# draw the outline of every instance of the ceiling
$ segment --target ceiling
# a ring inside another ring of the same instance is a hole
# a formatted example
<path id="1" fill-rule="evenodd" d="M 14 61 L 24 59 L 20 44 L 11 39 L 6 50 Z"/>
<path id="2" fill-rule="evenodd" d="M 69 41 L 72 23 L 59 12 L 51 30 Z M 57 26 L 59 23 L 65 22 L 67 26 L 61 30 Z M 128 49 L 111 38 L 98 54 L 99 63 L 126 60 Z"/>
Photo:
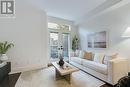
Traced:
<path id="1" fill-rule="evenodd" d="M 34 0 L 30 0 L 34 2 L 33 3 L 38 6 L 38 8 L 45 10 L 47 12 L 48 16 L 58 17 L 59 18 L 66 19 L 72 21 L 76 22 L 74 23 L 79 23 L 80 21 L 80 23 L 85 20 L 88 20 L 90 18 L 94 17 L 94 16 L 99 14 L 108 9 L 116 5 L 121 2 L 128 1 L 126 2 L 130 1 L 130 0 L 36 0 L 38 1 Z"/>
<path id="2" fill-rule="evenodd" d="M 87 13 L 94 9 L 106 1 L 107 0 L 42 0 L 43 9 L 46 11 L 49 16 L 52 16 L 61 18 L 70 20 L 74 20 L 83 16 Z"/>

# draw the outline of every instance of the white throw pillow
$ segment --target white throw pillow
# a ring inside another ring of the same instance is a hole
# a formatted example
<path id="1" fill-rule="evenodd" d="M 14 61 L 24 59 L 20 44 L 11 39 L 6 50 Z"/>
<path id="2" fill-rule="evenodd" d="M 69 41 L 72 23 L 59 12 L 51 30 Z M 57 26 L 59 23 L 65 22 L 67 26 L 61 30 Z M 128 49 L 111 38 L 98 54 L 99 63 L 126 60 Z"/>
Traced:
<path id="1" fill-rule="evenodd" d="M 75 53 L 74 52 L 70 52 L 70 57 L 75 57 Z"/>
<path id="2" fill-rule="evenodd" d="M 81 51 L 77 50 L 76 49 L 74 57 L 78 57 L 79 56 L 79 52 Z"/>
<path id="3" fill-rule="evenodd" d="M 84 57 L 84 51 L 79 51 L 79 57 L 82 58 Z"/>
<path id="4" fill-rule="evenodd" d="M 109 60 L 111 60 L 117 58 L 118 53 L 117 53 L 113 55 L 105 55 L 103 62 L 103 64 L 107 65 Z"/>
<path id="5" fill-rule="evenodd" d="M 94 58 L 94 62 L 101 63 L 102 65 L 103 61 L 105 55 L 102 53 L 95 53 Z"/>

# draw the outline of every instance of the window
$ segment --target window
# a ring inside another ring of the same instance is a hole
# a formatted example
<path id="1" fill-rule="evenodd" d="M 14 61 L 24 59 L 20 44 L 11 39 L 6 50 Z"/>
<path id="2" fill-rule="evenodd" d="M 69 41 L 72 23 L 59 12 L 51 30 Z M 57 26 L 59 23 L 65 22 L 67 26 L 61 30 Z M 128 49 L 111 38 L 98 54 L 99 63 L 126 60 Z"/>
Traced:
<path id="1" fill-rule="evenodd" d="M 53 29 L 55 29 L 66 30 L 70 31 L 70 25 L 60 24 L 52 23 L 48 23 L 48 28 Z"/>
<path id="2" fill-rule="evenodd" d="M 48 23 L 48 28 L 54 29 L 58 29 L 58 24 L 54 23 Z"/>

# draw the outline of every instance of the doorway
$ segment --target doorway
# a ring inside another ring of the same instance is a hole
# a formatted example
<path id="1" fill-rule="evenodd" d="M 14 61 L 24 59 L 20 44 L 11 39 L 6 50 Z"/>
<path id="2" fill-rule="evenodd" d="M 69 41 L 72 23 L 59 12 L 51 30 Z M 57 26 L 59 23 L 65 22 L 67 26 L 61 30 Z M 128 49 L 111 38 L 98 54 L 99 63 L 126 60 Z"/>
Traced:
<path id="1" fill-rule="evenodd" d="M 64 58 L 64 60 L 68 60 L 69 56 L 69 47 L 70 43 L 69 45 L 70 41 L 69 43 L 70 38 L 70 34 L 69 33 L 57 32 L 50 32 L 50 53 L 51 61 L 53 61 L 58 60 L 60 48 L 63 48 L 62 54 Z"/>

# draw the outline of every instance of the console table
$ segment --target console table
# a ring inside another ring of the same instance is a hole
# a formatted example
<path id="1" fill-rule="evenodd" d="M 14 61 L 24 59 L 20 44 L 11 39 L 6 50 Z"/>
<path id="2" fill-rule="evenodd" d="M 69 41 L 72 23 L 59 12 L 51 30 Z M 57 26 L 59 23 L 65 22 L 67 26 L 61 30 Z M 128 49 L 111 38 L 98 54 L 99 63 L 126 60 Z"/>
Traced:
<path id="1" fill-rule="evenodd" d="M 8 63 L 4 66 L 0 68 L 0 83 L 7 75 L 8 77 L 9 72 L 11 72 L 11 62 L 6 62 Z"/>

